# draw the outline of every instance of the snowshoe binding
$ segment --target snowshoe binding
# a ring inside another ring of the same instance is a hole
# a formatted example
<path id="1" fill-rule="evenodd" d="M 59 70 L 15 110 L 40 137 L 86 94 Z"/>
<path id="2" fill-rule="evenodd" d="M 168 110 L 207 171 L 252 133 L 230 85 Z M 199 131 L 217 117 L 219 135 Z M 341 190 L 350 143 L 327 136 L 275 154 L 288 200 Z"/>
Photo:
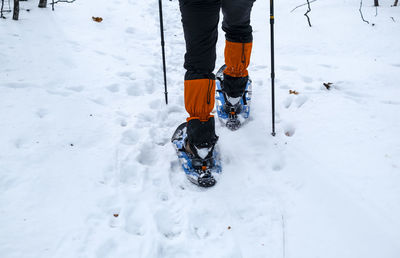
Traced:
<path id="1" fill-rule="evenodd" d="M 219 154 L 215 147 L 198 149 L 195 147 L 188 144 L 186 131 L 187 127 L 187 123 L 185 122 L 178 127 L 172 137 L 171 140 L 176 150 L 179 159 L 183 169 L 188 179 L 193 183 L 199 186 L 204 187 L 210 187 L 216 185 L 216 180 L 214 176 L 221 173 L 221 164 Z"/>
<path id="2" fill-rule="evenodd" d="M 252 82 L 250 78 L 247 78 L 245 89 L 242 96 L 234 97 L 229 97 L 224 88 L 224 76 L 223 72 L 227 65 L 223 65 L 219 70 L 216 75 L 216 107 L 219 120 L 228 128 L 233 131 L 238 129 L 246 122 L 249 117 L 250 113 L 250 107 L 252 92 Z"/>

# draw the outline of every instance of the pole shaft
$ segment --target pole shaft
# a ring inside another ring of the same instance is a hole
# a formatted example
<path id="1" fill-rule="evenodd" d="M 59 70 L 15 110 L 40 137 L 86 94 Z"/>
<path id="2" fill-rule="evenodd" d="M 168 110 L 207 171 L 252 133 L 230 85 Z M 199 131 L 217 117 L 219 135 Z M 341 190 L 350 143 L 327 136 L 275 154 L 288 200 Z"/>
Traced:
<path id="1" fill-rule="evenodd" d="M 271 42 L 271 94 L 272 102 L 271 100 L 272 106 L 272 133 L 270 133 L 274 136 L 276 135 L 275 130 L 275 68 L 274 47 L 274 4 L 273 0 L 270 0 L 270 26 L 271 36 L 270 34 Z"/>
<path id="2" fill-rule="evenodd" d="M 164 91 L 165 97 L 165 101 L 167 105 L 168 103 L 168 96 L 167 85 L 166 70 L 165 51 L 164 33 L 163 18 L 162 8 L 162 4 L 161 0 L 159 0 L 159 9 L 160 25 L 161 41 L 162 53 L 163 67 L 164 83 L 164 87 L 165 93 Z"/>

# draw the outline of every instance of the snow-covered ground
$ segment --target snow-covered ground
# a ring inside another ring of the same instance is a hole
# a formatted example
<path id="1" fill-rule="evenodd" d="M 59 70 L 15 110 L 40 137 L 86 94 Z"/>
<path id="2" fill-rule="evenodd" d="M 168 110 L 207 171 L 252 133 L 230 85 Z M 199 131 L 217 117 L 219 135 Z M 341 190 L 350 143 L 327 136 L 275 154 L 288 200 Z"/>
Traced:
<path id="1" fill-rule="evenodd" d="M 55 11 L 36 8 L 37 1 L 21 2 L 21 7 L 32 11 L 21 10 L 20 21 L 12 21 L 10 13 L 0 26 L 0 257 L 69 257 L 237 257 L 399 258 L 400 251 L 400 7 L 390 7 L 391 1 L 381 1 L 377 17 L 371 3 L 364 1 L 364 17 L 376 26 L 363 23 L 358 12 L 359 2 L 344 0 L 322 0 L 312 3 L 311 21 L 314 27 L 309 28 L 304 16 L 305 6 L 290 12 L 304 0 L 276 1 L 277 137 L 270 136 L 269 23 L 269 2 L 258 0 L 253 9 L 254 48 L 250 71 L 253 82 L 252 120 L 238 132 L 232 132 L 218 124 L 219 145 L 223 156 L 223 174 L 217 185 L 210 189 L 200 189 L 188 182 L 180 168 L 169 140 L 174 130 L 186 117 L 183 102 L 183 66 L 184 43 L 177 0 L 164 1 L 166 46 L 170 105 L 164 103 L 157 1 L 79 0 L 72 4 L 58 4 Z M 224 37 L 221 30 L 218 46 L 217 68 L 223 64 Z M 91 16 L 102 16 L 102 23 L 93 22 Z M 334 83 L 330 91 L 324 87 L 323 82 Z M 289 94 L 289 90 L 297 90 L 298 95 Z"/>

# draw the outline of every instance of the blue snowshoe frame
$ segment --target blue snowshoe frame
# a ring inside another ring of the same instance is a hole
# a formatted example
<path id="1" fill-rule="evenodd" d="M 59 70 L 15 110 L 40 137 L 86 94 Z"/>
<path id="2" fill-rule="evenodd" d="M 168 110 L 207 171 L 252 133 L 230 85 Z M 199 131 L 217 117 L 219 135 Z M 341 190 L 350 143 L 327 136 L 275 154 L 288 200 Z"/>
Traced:
<path id="1" fill-rule="evenodd" d="M 192 164 L 192 160 L 188 153 L 185 150 L 185 145 L 187 136 L 186 131 L 186 123 L 182 123 L 176 130 L 171 140 L 177 152 L 178 158 L 185 173 L 188 179 L 193 183 L 200 186 L 207 187 L 213 186 L 216 182 L 215 176 L 222 172 L 222 168 L 218 150 L 214 147 L 213 154 L 213 164 L 207 169 L 213 179 L 212 181 L 203 180 L 200 176 L 199 170 L 194 168 Z"/>
<path id="2" fill-rule="evenodd" d="M 241 107 L 241 112 L 237 114 L 233 118 L 229 113 L 224 110 L 224 107 L 227 101 L 225 95 L 222 90 L 223 74 L 224 68 L 225 70 L 226 65 L 223 65 L 219 70 L 216 75 L 217 80 L 216 81 L 216 108 L 218 117 L 223 124 L 226 125 L 233 119 L 233 120 L 237 119 L 239 122 L 239 126 L 243 125 L 246 122 L 250 115 L 250 107 L 252 91 L 252 82 L 250 77 L 246 85 L 245 91 L 243 97 L 239 100 Z"/>

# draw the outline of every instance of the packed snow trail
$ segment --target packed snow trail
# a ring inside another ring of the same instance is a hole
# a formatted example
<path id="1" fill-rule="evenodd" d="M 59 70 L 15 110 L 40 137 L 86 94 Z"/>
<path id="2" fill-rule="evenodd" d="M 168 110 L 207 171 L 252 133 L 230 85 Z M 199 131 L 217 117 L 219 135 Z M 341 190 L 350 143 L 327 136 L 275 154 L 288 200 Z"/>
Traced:
<path id="1" fill-rule="evenodd" d="M 31 8 L 30 12 L 21 12 L 20 21 L 0 20 L 0 57 L 3 66 L 0 75 L 0 257 L 176 257 L 302 257 L 347 258 L 400 257 L 400 170 L 400 140 L 398 136 L 400 103 L 400 53 L 398 45 L 400 24 L 391 19 L 400 20 L 399 9 L 381 6 L 377 17 L 373 8 L 364 7 L 364 16 L 376 24 L 373 28 L 360 21 L 357 3 L 330 0 L 312 3 L 312 27 L 308 27 L 301 8 L 290 14 L 290 10 L 302 3 L 294 0 L 276 3 L 277 137 L 270 137 L 270 106 L 268 1 L 256 1 L 252 15 L 254 42 L 252 60 L 249 70 L 253 81 L 252 120 L 238 131 L 232 132 L 216 123 L 224 171 L 217 185 L 211 189 L 201 189 L 187 181 L 169 140 L 175 129 L 187 116 L 183 103 L 183 55 L 185 51 L 178 1 L 163 1 L 170 105 L 164 103 L 157 1 L 122 1 L 88 0 L 56 5 L 56 11 L 38 9 L 34 2 L 21 2 L 21 8 Z M 223 63 L 224 36 L 220 30 L 216 68 Z M 94 23 L 91 16 L 103 16 L 103 23 Z M 331 81 L 333 85 L 329 91 L 322 85 Z M 299 95 L 289 94 L 289 90 L 296 90 Z"/>

